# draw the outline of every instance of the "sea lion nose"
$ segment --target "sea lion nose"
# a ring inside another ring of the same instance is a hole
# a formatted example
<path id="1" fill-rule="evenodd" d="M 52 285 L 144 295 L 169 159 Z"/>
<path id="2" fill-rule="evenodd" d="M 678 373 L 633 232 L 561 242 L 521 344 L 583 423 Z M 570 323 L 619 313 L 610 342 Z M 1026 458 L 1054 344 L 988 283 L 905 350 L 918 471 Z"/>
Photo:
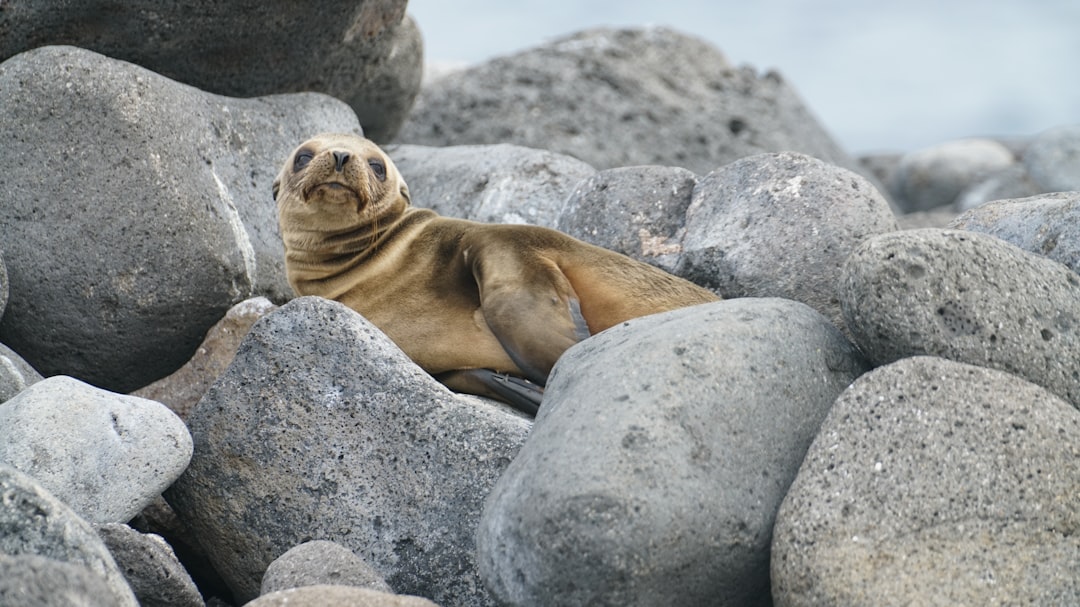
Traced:
<path id="1" fill-rule="evenodd" d="M 350 154 L 346 152 L 334 151 L 333 150 L 332 154 L 335 160 L 336 172 L 342 172 L 344 164 L 349 160 Z"/>

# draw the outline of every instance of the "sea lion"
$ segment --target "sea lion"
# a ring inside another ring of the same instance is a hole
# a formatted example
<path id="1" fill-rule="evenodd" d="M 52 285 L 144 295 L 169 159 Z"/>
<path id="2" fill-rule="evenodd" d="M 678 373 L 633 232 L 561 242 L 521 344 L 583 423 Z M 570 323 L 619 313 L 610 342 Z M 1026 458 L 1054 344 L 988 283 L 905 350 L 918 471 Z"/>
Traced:
<path id="1" fill-rule="evenodd" d="M 431 210 L 413 207 L 406 183 L 389 157 L 370 140 L 347 134 L 321 134 L 301 144 L 287 159 L 273 185 L 285 250 L 287 279 L 298 295 L 318 295 L 350 306 L 382 330 L 417 364 L 453 390 L 497 398 L 534 414 L 551 368 L 564 351 L 578 341 L 631 318 L 718 300 L 714 293 L 654 267 L 547 228 L 527 225 L 486 224 L 440 216 Z"/>

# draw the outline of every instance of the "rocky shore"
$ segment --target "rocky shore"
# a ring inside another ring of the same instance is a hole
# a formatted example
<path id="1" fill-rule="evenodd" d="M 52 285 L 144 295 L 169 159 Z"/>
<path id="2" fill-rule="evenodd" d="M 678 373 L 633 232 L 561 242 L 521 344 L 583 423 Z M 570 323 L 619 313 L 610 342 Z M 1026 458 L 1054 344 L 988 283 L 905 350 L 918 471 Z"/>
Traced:
<path id="1" fill-rule="evenodd" d="M 1021 139 L 978 137 L 902 153 L 854 157 L 836 144 L 780 74 L 731 65 L 717 48 L 664 27 L 588 31 L 428 80 L 421 86 L 422 42 L 402 0 L 366 0 L 304 9 L 251 2 L 250 12 L 140 3 L 94 26 L 99 3 L 61 12 L 54 1 L 0 5 L 0 443 L 0 605 L 331 605 L 476 607 L 499 605 L 1067 605 L 1080 603 L 1080 225 L 1080 127 L 1067 125 Z M 366 319 L 335 302 L 293 295 L 287 283 L 270 182 L 296 143 L 325 130 L 365 133 L 385 146 L 410 186 L 414 203 L 454 217 L 549 226 L 665 269 L 718 292 L 724 301 L 630 321 L 582 342 L 559 359 L 535 421 L 493 401 L 452 393 L 423 372 Z M 344 41 L 332 50 L 306 42 Z"/>

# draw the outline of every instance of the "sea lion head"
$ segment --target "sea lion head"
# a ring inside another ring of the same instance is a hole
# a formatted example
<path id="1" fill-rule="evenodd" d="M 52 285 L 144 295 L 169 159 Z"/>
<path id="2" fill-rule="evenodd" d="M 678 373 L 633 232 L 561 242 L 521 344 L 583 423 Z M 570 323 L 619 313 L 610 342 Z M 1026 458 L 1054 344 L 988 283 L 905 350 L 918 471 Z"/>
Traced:
<path id="1" fill-rule="evenodd" d="M 288 157 L 273 184 L 283 236 L 298 234 L 334 236 L 371 228 L 373 233 L 381 226 L 392 224 L 411 204 L 408 187 L 393 162 L 376 144 L 360 136 L 349 134 L 320 134 L 300 144 Z"/>

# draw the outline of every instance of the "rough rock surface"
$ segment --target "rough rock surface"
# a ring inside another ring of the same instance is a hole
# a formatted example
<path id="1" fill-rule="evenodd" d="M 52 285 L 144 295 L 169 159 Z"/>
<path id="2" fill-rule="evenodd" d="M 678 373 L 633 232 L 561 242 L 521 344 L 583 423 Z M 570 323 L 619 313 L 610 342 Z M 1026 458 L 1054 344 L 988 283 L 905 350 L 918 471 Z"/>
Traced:
<path id="1" fill-rule="evenodd" d="M 554 227 L 577 238 L 674 272 L 681 253 L 686 211 L 698 178 L 693 172 L 677 167 L 640 166 L 609 169 L 598 172 L 578 184 L 563 206 Z"/>
<path id="2" fill-rule="evenodd" d="M 1080 407 L 1080 375 L 1075 371 L 1080 352 L 1080 278 L 1065 266 L 985 234 L 955 230 L 925 229 L 892 233 L 869 238 L 852 253 L 845 265 L 839 294 L 847 325 L 861 349 L 878 365 L 922 354 L 1008 371 L 1044 387 Z"/>
<path id="3" fill-rule="evenodd" d="M 192 440 L 182 420 L 161 404 L 150 400 L 107 392 L 65 376 L 55 376 L 36 383 L 0 406 L 0 460 L 33 477 L 86 520 L 97 523 L 127 522 L 172 483 L 185 469 L 192 454 Z"/>
<path id="4" fill-rule="evenodd" d="M 997 201 L 964 213 L 950 223 L 949 227 L 988 234 L 1013 244 L 1027 251 L 1041 255 L 1062 263 L 1075 272 L 1080 273 L 1080 192 L 1058 192 L 1024 198 Z"/>
<path id="5" fill-rule="evenodd" d="M 167 406 L 182 419 L 186 420 L 192 410 L 219 375 L 227 368 L 243 338 L 258 319 L 278 307 L 265 298 L 259 297 L 246 300 L 230 308 L 225 317 L 212 327 L 191 359 L 174 373 L 132 393 L 133 395 L 161 402 Z"/>
<path id="6" fill-rule="evenodd" d="M 774 515 L 820 423 L 837 395 L 867 368 L 860 355 L 835 327 L 806 305 L 788 300 L 747 298 L 713 303 L 632 320 L 572 347 L 557 363 L 531 436 L 489 496 L 476 538 L 482 573 L 492 592 L 506 605 L 768 605 L 768 552 Z"/>
<path id="7" fill-rule="evenodd" d="M 360 588 L 349 586 L 317 585 L 278 591 L 262 596 L 246 604 L 245 607 L 440 607 L 436 603 L 421 597 L 391 594 L 367 588 Z"/>
<path id="8" fill-rule="evenodd" d="M 12 350 L 0 343 L 0 403 L 7 401 L 29 386 L 43 379 L 41 375 L 28 364 L 25 360 Z"/>
<path id="9" fill-rule="evenodd" d="M 348 549 L 334 542 L 323 540 L 318 540 L 304 543 L 290 549 L 270 563 L 262 579 L 260 591 L 263 595 L 285 589 L 324 584 L 333 585 L 363 587 L 388 593 L 394 592 L 378 572 Z"/>
<path id="10" fill-rule="evenodd" d="M 97 531 L 131 588 L 141 607 L 203 607 L 204 601 L 190 576 L 180 563 L 170 546 L 159 536 L 141 533 L 124 524 L 106 524 L 97 527 Z"/>
<path id="11" fill-rule="evenodd" d="M 321 0 L 315 3 L 251 0 L 226 2 L 141 0 L 125 4 L 122 10 L 107 0 L 89 0 L 73 4 L 64 0 L 32 0 L 6 4 L 0 12 L 0 60 L 39 46 L 69 44 L 137 64 L 174 79 L 217 94 L 244 97 L 317 90 L 343 100 L 353 107 L 370 136 L 387 141 L 403 122 L 419 89 L 423 63 L 422 39 L 414 21 L 405 15 L 407 0 Z"/>
<path id="12" fill-rule="evenodd" d="M 413 205 L 432 209 L 444 216 L 494 223 L 523 223 L 552 227 L 564 202 L 578 182 L 596 172 L 594 168 L 577 159 L 546 151 L 506 144 L 453 146 L 443 148 L 411 145 L 388 146 L 386 150 L 408 184 Z"/>
<path id="13" fill-rule="evenodd" d="M 799 153 L 762 154 L 740 160 L 710 173 L 698 182 L 686 215 L 686 229 L 677 274 L 716 291 L 724 297 L 782 297 L 806 303 L 843 328 L 843 320 L 835 288 L 844 262 L 850 252 L 868 236 L 897 230 L 896 222 L 887 202 L 867 180 L 852 172 Z"/>
<path id="14" fill-rule="evenodd" d="M 1033 181 L 1046 192 L 1067 191 L 1080 191 L 1080 125 L 1071 125 L 1052 128 L 1038 135 L 1024 152 L 1023 161 Z"/>
<path id="15" fill-rule="evenodd" d="M 599 169 L 636 165 L 681 166 L 701 175 L 736 159 L 758 153 L 789 150 L 801 152 L 854 169 L 857 165 L 828 135 L 794 92 L 775 72 L 760 76 L 749 68 L 735 69 L 714 46 L 664 27 L 633 29 L 597 29 L 584 31 L 517 54 L 503 57 L 441 77 L 423 88 L 396 142 L 438 146 L 491 143 L 512 143 L 574 156 Z"/>
<path id="16" fill-rule="evenodd" d="M 296 299 L 257 322 L 243 342 L 233 363 L 214 385 L 188 420 L 195 442 L 195 454 L 186 473 L 165 493 L 168 501 L 201 542 L 240 601 L 257 597 L 263 573 L 274 558 L 296 545 L 315 537 L 338 542 L 372 565 L 397 592 L 428 597 L 439 603 L 468 607 L 493 604 L 476 571 L 473 537 L 485 495 L 516 453 L 532 423 L 503 405 L 455 396 L 414 364 L 375 327 L 343 305 L 312 296 Z"/>
<path id="17" fill-rule="evenodd" d="M 103 578 L 107 587 L 107 604 L 114 607 L 137 607 L 138 603 L 117 567 L 109 552 L 90 525 L 38 484 L 34 479 L 5 464 L 0 464 L 0 554 L 18 557 L 35 555 L 74 565 L 84 566 Z M 31 569 L 26 575 L 36 584 L 49 585 L 53 583 L 39 578 L 45 575 L 76 575 L 68 567 L 59 572 L 53 568 L 45 568 L 39 563 L 25 562 L 14 566 L 24 571 Z M 41 571 L 40 576 L 33 571 Z"/>
<path id="18" fill-rule="evenodd" d="M 896 202 L 904 212 L 923 211 L 953 203 L 964 189 L 972 183 L 1016 164 L 1017 160 L 1012 152 L 1002 143 L 988 139 L 962 139 L 943 143 L 908 153 L 903 156 L 893 177 Z"/>
<path id="19" fill-rule="evenodd" d="M 34 555 L 11 556 L 0 553 L 0 605 L 15 607 L 115 607 L 115 600 L 105 579 L 88 567 Z"/>
<path id="20" fill-rule="evenodd" d="M 290 150 L 314 131 L 336 130 L 360 132 L 355 116 L 343 103 L 320 94 L 302 94 L 254 99 L 235 99 L 208 94 L 133 65 L 72 47 L 43 47 L 0 63 L 0 138 L 5 142 L 0 164 L 0 236 L 10 280 L 10 299 L 0 327 L 0 338 L 46 376 L 65 373 L 117 392 L 130 392 L 172 372 L 188 360 L 208 329 L 233 305 L 256 293 L 280 300 L 290 296 L 270 183 Z"/>
<path id="21" fill-rule="evenodd" d="M 775 525 L 771 569 L 775 604 L 779 607 L 834 605 L 1080 605 L 1080 491 L 1080 413 L 1046 390 L 1002 372 L 924 356 L 901 360 L 863 376 L 839 398 L 826 419 L 780 509 Z"/>

